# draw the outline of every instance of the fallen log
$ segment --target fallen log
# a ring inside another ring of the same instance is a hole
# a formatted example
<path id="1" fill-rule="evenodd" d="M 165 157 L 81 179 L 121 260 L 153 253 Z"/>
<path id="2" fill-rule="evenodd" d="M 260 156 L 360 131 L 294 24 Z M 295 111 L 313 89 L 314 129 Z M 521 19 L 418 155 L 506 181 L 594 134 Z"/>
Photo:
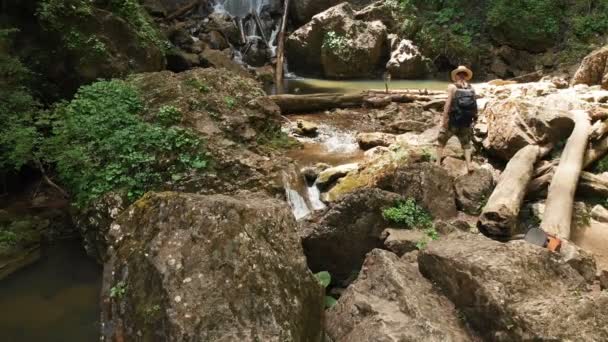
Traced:
<path id="1" fill-rule="evenodd" d="M 323 93 L 322 94 L 293 95 L 289 94 L 273 95 L 267 96 L 279 106 L 283 114 L 294 113 L 311 112 L 339 108 L 360 107 L 364 104 L 366 97 L 364 94 Z"/>
<path id="2" fill-rule="evenodd" d="M 566 240 L 570 239 L 571 223 L 573 208 L 574 197 L 581 172 L 583 170 L 585 150 L 588 142 L 591 125 L 588 113 L 584 111 L 574 111 L 572 116 L 575 123 L 575 127 L 564 148 L 559 164 L 556 168 L 549 187 L 545 210 L 546 215 L 544 215 L 540 228 L 549 233 Z"/>
<path id="3" fill-rule="evenodd" d="M 262 36 L 263 41 L 269 44 L 270 43 L 266 36 L 265 32 L 265 28 L 262 23 L 260 18 L 255 10 L 252 9 L 251 13 L 252 17 L 253 15 L 254 21 L 260 32 L 261 38 Z"/>
<path id="4" fill-rule="evenodd" d="M 495 237 L 508 237 L 512 236 L 517 224 L 518 215 L 524 198 L 526 194 L 526 190 L 534 172 L 534 165 L 541 155 L 541 148 L 536 145 L 528 145 L 521 149 L 511 158 L 501 176 L 500 180 L 491 195 L 483 209 L 477 224 L 479 230 L 485 235 Z"/>
<path id="5" fill-rule="evenodd" d="M 592 131 L 590 137 L 591 140 L 598 140 L 604 137 L 608 132 L 608 122 L 606 121 L 597 121 L 592 127 Z"/>
<path id="6" fill-rule="evenodd" d="M 604 198 L 608 197 L 608 179 L 604 177 L 588 172 L 582 172 L 580 177 L 579 184 L 577 189 L 577 193 L 582 196 L 592 196 Z"/>

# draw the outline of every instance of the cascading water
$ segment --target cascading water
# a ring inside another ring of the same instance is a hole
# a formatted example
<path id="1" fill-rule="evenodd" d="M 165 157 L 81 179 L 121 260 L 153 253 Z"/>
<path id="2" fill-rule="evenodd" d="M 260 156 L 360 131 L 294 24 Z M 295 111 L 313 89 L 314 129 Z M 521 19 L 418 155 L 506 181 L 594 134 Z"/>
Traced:
<path id="1" fill-rule="evenodd" d="M 219 5 L 227 12 L 234 16 L 243 18 L 253 11 L 254 11 L 258 14 L 260 14 L 262 7 L 266 5 L 270 4 L 270 0 L 219 0 L 216 4 L 216 9 L 218 5 Z"/>

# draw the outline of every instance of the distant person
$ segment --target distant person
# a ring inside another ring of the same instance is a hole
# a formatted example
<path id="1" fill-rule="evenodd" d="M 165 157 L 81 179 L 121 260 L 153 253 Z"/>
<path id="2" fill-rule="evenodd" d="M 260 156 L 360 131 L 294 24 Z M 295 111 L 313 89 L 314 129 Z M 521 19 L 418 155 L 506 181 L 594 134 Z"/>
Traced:
<path id="1" fill-rule="evenodd" d="M 467 82 L 473 78 L 473 72 L 465 66 L 460 66 L 451 72 L 451 76 L 453 83 L 448 86 L 448 96 L 444 108 L 440 130 L 437 141 L 438 143 L 436 161 L 437 165 L 441 165 L 443 155 L 443 151 L 447 142 L 453 135 L 457 136 L 464 151 L 464 156 L 468 173 L 472 171 L 471 158 L 472 152 L 471 141 L 473 133 L 473 126 L 477 119 L 478 112 L 475 93 L 473 87 Z"/>

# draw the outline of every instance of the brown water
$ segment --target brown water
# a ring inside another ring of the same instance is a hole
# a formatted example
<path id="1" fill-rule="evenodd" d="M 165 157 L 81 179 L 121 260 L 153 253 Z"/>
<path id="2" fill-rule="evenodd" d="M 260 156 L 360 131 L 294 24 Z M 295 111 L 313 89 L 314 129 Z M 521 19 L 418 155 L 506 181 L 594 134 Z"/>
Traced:
<path id="1" fill-rule="evenodd" d="M 60 242 L 44 248 L 41 260 L 11 275 L 0 282 L 0 342 L 86 342 L 99 340 L 99 322 L 100 314 L 99 297 L 101 286 L 101 267 L 92 260 L 87 257 L 80 241 L 74 240 Z"/>
<path id="2" fill-rule="evenodd" d="M 299 93 L 303 94 L 312 93 L 336 92 L 343 93 L 354 93 L 371 89 L 385 89 L 385 84 L 383 80 L 329 80 L 305 78 L 286 79 L 286 88 L 288 93 Z M 389 84 L 389 89 L 395 90 L 404 89 L 417 89 L 440 90 L 446 90 L 448 83 L 447 81 L 427 80 L 392 80 Z"/>

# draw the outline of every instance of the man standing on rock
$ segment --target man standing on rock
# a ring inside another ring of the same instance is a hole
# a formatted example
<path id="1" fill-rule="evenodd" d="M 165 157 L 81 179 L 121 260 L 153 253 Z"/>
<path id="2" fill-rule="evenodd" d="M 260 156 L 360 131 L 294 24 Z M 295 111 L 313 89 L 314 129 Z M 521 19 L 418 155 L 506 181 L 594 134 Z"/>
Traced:
<path id="1" fill-rule="evenodd" d="M 473 74 L 471 70 L 464 66 L 460 66 L 451 72 L 451 76 L 453 83 L 448 86 L 448 96 L 444 108 L 440 131 L 438 137 L 438 145 L 437 150 L 436 163 L 440 166 L 443 155 L 443 151 L 448 140 L 455 134 L 460 142 L 462 147 L 468 172 L 472 172 L 471 157 L 472 151 L 471 142 L 473 131 L 473 126 L 477 119 L 478 112 L 475 93 L 473 87 L 467 82 L 472 78 Z"/>

